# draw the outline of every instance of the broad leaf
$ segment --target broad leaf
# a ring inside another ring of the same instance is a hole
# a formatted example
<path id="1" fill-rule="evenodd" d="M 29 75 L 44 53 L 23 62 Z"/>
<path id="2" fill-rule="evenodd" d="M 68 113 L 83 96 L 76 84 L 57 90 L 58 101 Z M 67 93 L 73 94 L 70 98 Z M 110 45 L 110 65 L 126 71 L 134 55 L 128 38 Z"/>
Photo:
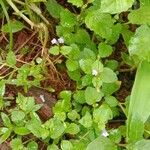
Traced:
<path id="1" fill-rule="evenodd" d="M 124 11 L 126 11 L 133 5 L 134 1 L 135 0 L 101 0 L 101 11 L 105 13 L 109 13 L 113 14 L 120 13 Z"/>
<path id="2" fill-rule="evenodd" d="M 102 92 L 98 92 L 95 88 L 91 87 L 87 87 L 85 91 L 85 97 L 87 104 L 91 105 L 97 102 L 98 102 L 102 99 L 103 95 L 103 93 Z"/>
<path id="3" fill-rule="evenodd" d="M 112 72 L 114 71 L 109 68 L 106 68 L 106 66 L 103 70 L 103 72 L 101 74 L 102 81 L 106 83 L 111 83 L 117 81 L 117 74 L 116 76 L 115 72 Z"/>
<path id="4" fill-rule="evenodd" d="M 60 24 L 64 27 L 70 28 L 74 26 L 76 23 L 76 16 L 74 14 L 67 10 L 63 11 L 61 11 L 60 14 Z"/>
<path id="5" fill-rule="evenodd" d="M 23 23 L 19 21 L 15 20 L 14 21 L 10 21 L 10 24 L 12 32 L 13 33 L 17 32 L 21 30 L 25 27 Z M 9 24 L 8 23 L 2 26 L 2 31 L 5 32 L 10 32 L 9 29 Z"/>
<path id="6" fill-rule="evenodd" d="M 78 61 L 70 59 L 69 58 L 66 62 L 66 66 L 69 71 L 74 71 L 78 69 L 79 65 Z"/>
<path id="7" fill-rule="evenodd" d="M 63 9 L 63 7 L 62 6 L 58 4 L 56 0 L 48 0 L 47 3 L 45 3 L 47 9 L 51 16 L 55 18 L 60 18 L 60 13 Z"/>
<path id="8" fill-rule="evenodd" d="M 108 138 L 103 137 L 99 137 L 97 138 L 93 141 L 87 146 L 86 150 L 117 150 L 117 148 L 115 144 L 111 142 Z"/>
<path id="9" fill-rule="evenodd" d="M 111 54 L 113 50 L 111 46 L 106 44 L 107 43 L 100 43 L 98 47 L 100 57 L 104 58 L 102 57 L 108 57 L 110 54 L 111 56 Z"/>
<path id="10" fill-rule="evenodd" d="M 0 138 L 0 144 L 1 144 L 8 139 L 11 134 L 12 130 L 10 129 L 6 131 Z"/>
<path id="11" fill-rule="evenodd" d="M 137 10 L 135 10 L 131 11 L 131 12 L 128 16 L 129 22 L 133 24 L 145 24 L 150 25 L 150 10 L 149 12 L 150 8 L 150 4 L 149 6 L 144 6 Z"/>
<path id="12" fill-rule="evenodd" d="M 131 149 L 129 147 L 129 150 L 147 150 L 150 148 L 150 140 L 146 140 L 144 139 L 142 140 L 141 140 L 135 143 L 131 148 Z"/>
<path id="13" fill-rule="evenodd" d="M 85 22 L 88 28 L 93 31 L 96 33 L 94 34 L 97 34 L 103 38 L 109 39 L 110 38 L 112 34 L 113 20 L 114 19 L 112 19 L 110 14 L 102 13 L 101 14 L 100 10 L 96 10 L 92 12 L 89 12 L 85 19 Z"/>
<path id="14" fill-rule="evenodd" d="M 30 133 L 30 131 L 25 127 L 16 127 L 18 126 L 14 127 L 14 132 L 19 135 L 26 135 Z"/>
<path id="15" fill-rule="evenodd" d="M 71 142 L 67 140 L 62 140 L 61 145 L 61 149 L 64 150 L 72 150 L 73 148 L 73 146 Z"/>
<path id="16" fill-rule="evenodd" d="M 38 144 L 34 141 L 32 141 L 28 143 L 27 148 L 30 150 L 38 150 Z"/>
<path id="17" fill-rule="evenodd" d="M 145 6 L 150 5 L 150 1 L 148 0 L 140 0 L 140 4 L 141 6 Z"/>
<path id="18" fill-rule="evenodd" d="M 14 138 L 11 142 L 10 144 L 12 149 L 14 150 L 23 149 L 24 147 L 21 139 L 19 138 Z"/>
<path id="19" fill-rule="evenodd" d="M 10 120 L 8 116 L 9 115 L 4 114 L 6 113 L 1 112 L 1 116 L 3 123 L 6 127 L 12 127 L 12 125 Z"/>
<path id="20" fill-rule="evenodd" d="M 6 63 L 10 66 L 14 67 L 16 63 L 16 57 L 13 51 L 9 51 L 11 52 L 8 52 L 6 59 Z"/>
<path id="21" fill-rule="evenodd" d="M 67 0 L 68 2 L 73 4 L 74 5 L 78 7 L 81 7 L 83 4 L 83 0 Z"/>
<path id="22" fill-rule="evenodd" d="M 68 125 L 65 131 L 65 132 L 73 135 L 73 134 L 77 134 L 80 130 L 79 126 L 77 124 L 73 123 L 72 123 Z"/>
<path id="23" fill-rule="evenodd" d="M 58 55 L 60 50 L 59 47 L 60 46 L 54 46 L 49 49 L 49 53 L 54 55 Z"/>
<path id="24" fill-rule="evenodd" d="M 92 122 L 93 123 L 91 114 L 87 111 L 85 115 L 79 120 L 79 123 L 83 125 L 85 128 L 90 128 L 92 126 Z"/>
<path id="25" fill-rule="evenodd" d="M 140 60 L 145 60 L 150 61 L 150 45 L 149 47 L 150 39 L 150 27 L 146 25 L 143 25 L 141 26 L 137 29 L 135 34 L 133 38 L 132 36 L 129 46 L 129 52 L 131 56 L 135 56 L 136 57 Z"/>
<path id="26" fill-rule="evenodd" d="M 19 110 L 14 110 L 11 115 L 11 119 L 12 121 L 17 123 L 19 121 L 23 121 L 23 120 L 25 117 L 25 113 L 23 111 Z"/>

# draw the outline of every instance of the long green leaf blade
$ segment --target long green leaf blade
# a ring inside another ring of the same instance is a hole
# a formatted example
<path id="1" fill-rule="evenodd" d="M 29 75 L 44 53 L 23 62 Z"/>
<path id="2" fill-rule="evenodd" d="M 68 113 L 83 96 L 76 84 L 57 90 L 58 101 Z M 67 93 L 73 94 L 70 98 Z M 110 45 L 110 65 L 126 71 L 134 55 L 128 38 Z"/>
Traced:
<path id="1" fill-rule="evenodd" d="M 139 133 L 138 129 L 142 129 L 143 124 L 144 124 L 150 115 L 150 62 L 144 61 L 140 63 L 138 67 L 134 84 L 131 94 L 130 102 L 129 107 L 128 117 L 127 126 L 127 135 L 128 141 L 132 142 L 136 140 L 142 136 L 143 132 L 141 132 Z M 138 126 L 137 125 L 137 124 L 142 124 Z M 132 136 L 132 135 L 136 135 L 137 136 Z M 138 121 L 135 121 L 136 120 Z"/>

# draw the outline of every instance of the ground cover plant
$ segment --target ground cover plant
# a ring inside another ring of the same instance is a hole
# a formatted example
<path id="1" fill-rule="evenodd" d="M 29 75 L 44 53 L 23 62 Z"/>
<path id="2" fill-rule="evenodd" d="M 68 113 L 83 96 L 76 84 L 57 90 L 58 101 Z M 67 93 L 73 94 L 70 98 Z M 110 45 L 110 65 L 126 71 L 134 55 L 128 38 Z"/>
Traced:
<path id="1" fill-rule="evenodd" d="M 0 40 L 0 108 L 1 112 L 0 117 L 0 149 L 4 150 L 8 149 L 17 150 L 121 150 L 148 150 L 150 146 L 150 87 L 150 2 L 149 0 L 48 0 L 0 0 L 0 21 L 1 25 Z"/>

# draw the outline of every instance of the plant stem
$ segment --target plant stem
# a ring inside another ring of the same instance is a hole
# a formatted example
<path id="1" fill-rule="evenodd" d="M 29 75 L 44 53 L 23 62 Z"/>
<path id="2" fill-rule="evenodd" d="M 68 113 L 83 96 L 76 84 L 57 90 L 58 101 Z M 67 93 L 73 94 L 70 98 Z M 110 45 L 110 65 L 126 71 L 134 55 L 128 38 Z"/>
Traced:
<path id="1" fill-rule="evenodd" d="M 9 51 L 12 51 L 13 47 L 13 38 L 12 29 L 10 23 L 9 15 L 8 15 L 4 2 L 3 4 L 3 0 L 0 0 L 0 3 L 4 12 L 6 19 L 8 23 L 10 36 L 9 49 Z"/>
<path id="2" fill-rule="evenodd" d="M 19 16 L 23 18 L 31 27 L 32 30 L 34 26 L 35 28 L 36 26 L 36 25 L 22 13 L 20 12 L 14 3 L 10 0 L 6 0 L 7 2 Z"/>

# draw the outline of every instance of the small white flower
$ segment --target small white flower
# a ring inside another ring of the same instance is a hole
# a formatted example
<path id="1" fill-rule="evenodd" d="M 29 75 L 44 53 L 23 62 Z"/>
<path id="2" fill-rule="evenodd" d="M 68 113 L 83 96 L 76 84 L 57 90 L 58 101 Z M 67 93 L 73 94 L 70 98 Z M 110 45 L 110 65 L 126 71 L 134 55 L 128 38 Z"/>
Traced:
<path id="1" fill-rule="evenodd" d="M 99 75 L 98 74 L 98 71 L 95 69 L 92 70 L 92 75 L 95 76 Z"/>
<path id="2" fill-rule="evenodd" d="M 105 137 L 108 137 L 109 135 L 107 131 L 105 130 L 107 129 L 103 129 L 101 135 Z"/>
<path id="3" fill-rule="evenodd" d="M 40 95 L 40 97 L 43 103 L 45 102 L 44 95 Z"/>
<path id="4" fill-rule="evenodd" d="M 61 36 L 58 40 L 59 43 L 62 44 L 64 43 L 64 38 L 62 37 Z"/>
<path id="5" fill-rule="evenodd" d="M 54 37 L 51 41 L 52 45 L 57 44 L 58 44 L 58 42 Z"/>

